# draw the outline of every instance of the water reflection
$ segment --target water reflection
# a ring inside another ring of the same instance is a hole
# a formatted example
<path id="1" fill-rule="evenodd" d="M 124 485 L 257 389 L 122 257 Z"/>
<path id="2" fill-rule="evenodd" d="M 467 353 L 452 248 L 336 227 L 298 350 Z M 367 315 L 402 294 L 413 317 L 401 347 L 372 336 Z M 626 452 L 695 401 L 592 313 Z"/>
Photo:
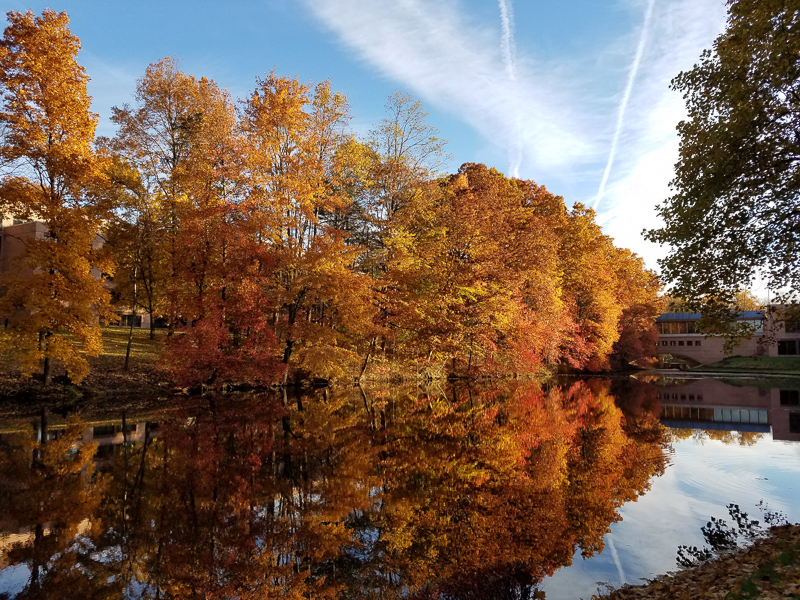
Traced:
<path id="1" fill-rule="evenodd" d="M 570 563 L 577 549 L 585 556 L 601 551 L 610 525 L 619 519 L 619 506 L 642 495 L 668 464 L 669 448 L 654 385 L 595 380 L 561 385 L 545 390 L 531 384 L 489 389 L 450 386 L 445 389 L 317 391 L 313 394 L 209 399 L 206 407 L 180 410 L 157 426 L 132 419 L 91 426 L 72 420 L 54 437 L 52 422 L 41 436 L 34 430 L 5 439 L 0 468 L 0 525 L 17 539 L 2 538 L 2 566 L 26 565 L 18 597 L 178 597 L 497 598 L 529 596 L 543 577 Z"/>
<path id="2" fill-rule="evenodd" d="M 669 427 L 677 429 L 705 430 L 711 437 L 722 438 L 726 434 L 713 432 L 737 432 L 730 435 L 744 439 L 756 439 L 758 433 L 772 433 L 773 440 L 800 441 L 800 413 L 798 409 L 800 392 L 797 388 L 800 381 L 783 383 L 783 387 L 792 389 L 782 389 L 778 387 L 753 387 L 745 377 L 734 381 L 735 385 L 712 379 L 680 380 L 659 388 L 658 397 L 662 406 L 662 422 Z"/>

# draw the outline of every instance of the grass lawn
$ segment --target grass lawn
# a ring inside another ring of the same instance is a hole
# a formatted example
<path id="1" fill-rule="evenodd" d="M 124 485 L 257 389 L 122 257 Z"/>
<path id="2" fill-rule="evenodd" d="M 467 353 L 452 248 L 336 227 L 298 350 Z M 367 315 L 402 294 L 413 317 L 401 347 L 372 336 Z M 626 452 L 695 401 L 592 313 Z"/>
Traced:
<path id="1" fill-rule="evenodd" d="M 89 357 L 89 361 L 93 368 L 103 368 L 108 369 L 123 368 L 129 332 L 129 327 L 106 326 L 102 328 L 103 352 L 99 357 Z M 131 364 L 154 366 L 158 361 L 166 339 L 167 329 L 156 329 L 155 334 L 155 340 L 149 340 L 149 329 L 134 328 L 131 349 Z"/>
<path id="2" fill-rule="evenodd" d="M 68 399 L 74 396 L 109 395 L 153 396 L 158 393 L 161 385 L 168 383 L 167 378 L 157 367 L 167 336 L 167 330 L 156 330 L 155 340 L 149 340 L 149 330 L 134 328 L 129 367 L 128 371 L 123 370 L 129 331 L 128 327 L 107 326 L 102 328 L 103 353 L 96 357 L 87 357 L 91 371 L 78 388 L 72 385 L 65 386 L 58 383 L 43 388 L 40 380 L 21 376 L 11 355 L 0 356 L 0 399 L 16 398 L 28 402 L 33 398 L 44 401 Z M 54 378 L 63 375 L 63 368 L 57 361 L 54 366 Z"/>
<path id="3" fill-rule="evenodd" d="M 790 375 L 800 375 L 800 356 L 762 357 L 749 357 L 733 356 L 714 363 L 699 366 L 692 369 L 696 371 L 747 372 L 776 373 Z"/>

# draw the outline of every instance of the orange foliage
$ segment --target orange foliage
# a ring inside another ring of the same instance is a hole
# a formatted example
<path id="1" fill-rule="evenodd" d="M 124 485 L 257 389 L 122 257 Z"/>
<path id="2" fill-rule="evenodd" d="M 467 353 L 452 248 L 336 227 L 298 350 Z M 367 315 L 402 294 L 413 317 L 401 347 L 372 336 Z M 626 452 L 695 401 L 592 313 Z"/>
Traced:
<path id="1" fill-rule="evenodd" d="M 579 204 L 572 207 L 534 182 L 511 179 L 485 165 L 466 163 L 453 175 L 436 179 L 445 154 L 438 132 L 426 123 L 421 104 L 399 93 L 389 98 L 387 118 L 362 142 L 346 130 L 350 107 L 326 82 L 314 86 L 272 73 L 256 80 L 255 88 L 236 110 L 234 100 L 212 80 L 184 74 L 172 57 L 150 64 L 137 84 L 133 104 L 113 109 L 117 135 L 101 144 L 115 159 L 107 162 L 92 146 L 96 116 L 89 112 L 83 71 L 74 61 L 79 42 L 66 29 L 66 16 L 47 11 L 41 19 L 12 12 L 2 54 L 3 124 L 12 133 L 2 151 L 4 160 L 36 162 L 44 152 L 53 168 L 38 179 L 58 181 L 51 189 L 14 177 L 3 180 L 3 199 L 16 212 L 45 220 L 52 239 L 31 245 L 27 264 L 38 271 L 24 285 L 16 281 L 2 300 L 2 310 L 10 315 L 20 303 L 32 308 L 29 325 L 15 329 L 29 371 L 41 357 L 58 356 L 77 380 L 87 371 L 72 340 L 77 337 L 90 353 L 99 351 L 96 334 L 87 321 L 105 308 L 107 291 L 87 274 L 91 266 L 112 268 L 91 250 L 91 240 L 107 207 L 122 221 L 113 228 L 114 253 L 122 269 L 118 292 L 121 302 L 142 303 L 153 318 L 162 309 L 172 329 L 163 364 L 180 384 L 268 383 L 290 377 L 363 378 L 374 358 L 394 360 L 428 374 L 460 375 L 530 373 L 543 366 L 601 370 L 652 354 L 659 283 L 638 257 L 615 246 L 594 220 L 594 212 Z M 48 80 L 37 100 L 46 113 L 58 97 L 70 100 L 54 127 L 63 129 L 60 145 L 43 147 L 51 123 L 27 117 L 20 100 L 46 71 Z M 142 283 L 141 301 L 133 283 Z M 81 276 L 82 286 L 66 283 Z M 20 67 L 28 53 L 35 59 Z"/>

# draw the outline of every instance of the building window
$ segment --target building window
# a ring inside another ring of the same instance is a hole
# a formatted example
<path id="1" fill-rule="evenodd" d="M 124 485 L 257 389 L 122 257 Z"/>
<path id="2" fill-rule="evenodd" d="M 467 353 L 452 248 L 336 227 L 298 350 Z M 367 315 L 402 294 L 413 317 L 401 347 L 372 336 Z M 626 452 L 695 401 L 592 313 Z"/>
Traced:
<path id="1" fill-rule="evenodd" d="M 798 340 L 778 340 L 778 355 L 798 355 Z"/>
<path id="2" fill-rule="evenodd" d="M 133 327 L 141 327 L 142 319 L 142 315 L 121 315 L 121 322 L 122 326 L 126 326 L 129 327 L 133 324 Z"/>
<path id="3" fill-rule="evenodd" d="M 674 341 L 670 341 L 670 346 L 675 346 L 676 344 L 677 343 L 673 340 Z"/>
<path id="4" fill-rule="evenodd" d="M 669 343 L 665 340 L 661 342 L 662 346 L 667 346 L 668 344 Z"/>
<path id="5" fill-rule="evenodd" d="M 699 346 L 701 345 L 701 341 L 699 340 L 695 340 L 695 346 Z"/>
<path id="6" fill-rule="evenodd" d="M 661 322 L 657 323 L 657 327 L 660 334 L 690 334 L 697 333 L 695 325 L 695 322 L 691 321 L 685 322 Z"/>
<path id="7" fill-rule="evenodd" d="M 800 412 L 789 412 L 789 429 L 790 433 L 797 434 L 795 433 L 800 433 Z"/>
<path id="8" fill-rule="evenodd" d="M 684 346 L 684 342 L 685 341 L 682 340 L 678 341 L 678 346 Z"/>
<path id="9" fill-rule="evenodd" d="M 764 323 L 763 319 L 740 319 L 739 322 L 741 323 L 745 323 L 749 325 L 754 328 L 754 333 L 763 333 L 764 329 L 763 328 L 763 323 Z"/>
<path id="10" fill-rule="evenodd" d="M 796 406 L 800 405 L 800 390 L 780 390 L 780 406 Z"/>
<path id="11" fill-rule="evenodd" d="M 800 321 L 785 321 L 784 328 L 785 332 L 790 333 L 800 333 Z"/>

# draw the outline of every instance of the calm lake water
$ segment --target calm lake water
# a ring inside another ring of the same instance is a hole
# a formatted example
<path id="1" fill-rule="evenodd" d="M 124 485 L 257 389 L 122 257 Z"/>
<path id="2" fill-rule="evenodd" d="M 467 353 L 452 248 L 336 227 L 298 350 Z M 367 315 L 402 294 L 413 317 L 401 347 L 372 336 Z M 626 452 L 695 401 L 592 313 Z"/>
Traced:
<path id="1" fill-rule="evenodd" d="M 588 598 L 606 584 L 617 586 L 675 569 L 678 545 L 704 545 L 700 528 L 712 516 L 727 519 L 730 503 L 761 521 L 764 508 L 791 521 L 800 521 L 800 410 L 797 385 L 783 382 L 783 389 L 726 384 L 718 381 L 571 379 L 543 388 L 529 383 L 470 386 L 445 384 L 403 389 L 373 387 L 199 399 L 174 398 L 157 410 L 66 415 L 52 411 L 0 421 L 0 596 L 56 598 L 123 597 L 314 598 Z"/>

